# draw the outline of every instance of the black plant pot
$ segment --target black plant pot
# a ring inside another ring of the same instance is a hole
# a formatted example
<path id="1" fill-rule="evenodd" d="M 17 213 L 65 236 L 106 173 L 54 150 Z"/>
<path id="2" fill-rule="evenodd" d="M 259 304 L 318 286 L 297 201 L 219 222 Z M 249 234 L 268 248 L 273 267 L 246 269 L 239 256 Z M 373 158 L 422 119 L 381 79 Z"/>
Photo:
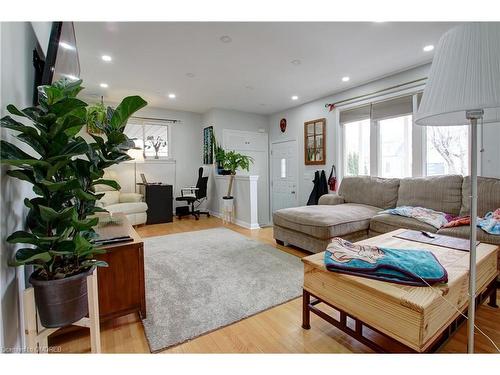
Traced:
<path id="1" fill-rule="evenodd" d="M 67 326 L 85 317 L 88 313 L 87 286 L 87 277 L 93 272 L 93 268 L 85 272 L 62 279 L 52 280 L 40 280 L 36 278 L 36 273 L 32 274 L 29 279 L 34 288 L 36 304 L 40 320 L 43 326 L 49 328 L 55 328 Z"/>

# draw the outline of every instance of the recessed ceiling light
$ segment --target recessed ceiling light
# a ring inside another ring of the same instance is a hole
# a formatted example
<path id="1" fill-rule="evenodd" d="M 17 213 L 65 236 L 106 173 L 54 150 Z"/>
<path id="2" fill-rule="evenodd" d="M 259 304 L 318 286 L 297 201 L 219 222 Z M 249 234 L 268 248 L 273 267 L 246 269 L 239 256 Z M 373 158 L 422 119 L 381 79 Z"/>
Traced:
<path id="1" fill-rule="evenodd" d="M 190 72 L 186 73 L 186 76 L 190 78 L 194 78 L 195 76 L 195 74 Z"/>
<path id="2" fill-rule="evenodd" d="M 298 96 L 295 95 L 290 98 L 293 100 L 298 100 Z"/>
<path id="3" fill-rule="evenodd" d="M 72 45 L 66 42 L 62 41 L 59 43 L 60 47 L 61 47 L 68 50 L 75 50 L 75 47 Z"/>
<path id="4" fill-rule="evenodd" d="M 424 47 L 423 50 L 423 51 L 428 52 L 433 50 L 434 49 L 434 45 L 428 45 Z"/>
<path id="5" fill-rule="evenodd" d="M 350 78 L 349 76 L 346 76 L 342 77 L 342 79 L 343 82 L 347 82 L 351 79 Z"/>
<path id="6" fill-rule="evenodd" d="M 112 57 L 108 55 L 102 55 L 101 57 L 103 61 L 108 62 L 112 61 Z"/>
<path id="7" fill-rule="evenodd" d="M 296 65 L 296 66 L 301 64 L 301 60 L 297 59 L 294 60 L 293 61 L 292 59 L 291 64 Z"/>
<path id="8" fill-rule="evenodd" d="M 110 86 L 106 83 L 100 83 L 100 87 L 103 88 L 107 88 Z"/>
<path id="9" fill-rule="evenodd" d="M 219 38 L 221 42 L 225 43 L 229 43 L 232 42 L 232 38 L 230 36 L 224 35 Z"/>
<path id="10" fill-rule="evenodd" d="M 171 99 L 175 99 L 176 97 L 177 96 L 173 93 L 169 93 L 171 94 L 168 94 L 168 97 Z"/>

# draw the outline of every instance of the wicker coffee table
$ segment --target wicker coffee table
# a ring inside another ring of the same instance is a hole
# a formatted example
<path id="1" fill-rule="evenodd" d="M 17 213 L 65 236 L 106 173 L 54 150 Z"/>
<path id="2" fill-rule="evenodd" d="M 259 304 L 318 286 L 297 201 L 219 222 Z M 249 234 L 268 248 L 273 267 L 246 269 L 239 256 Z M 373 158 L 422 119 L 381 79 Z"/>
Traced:
<path id="1" fill-rule="evenodd" d="M 303 258 L 304 268 L 303 307 L 303 329 L 310 329 L 310 312 L 314 313 L 377 352 L 432 352 L 438 349 L 460 325 L 465 320 L 457 310 L 466 312 L 468 303 L 468 270 L 469 256 L 468 252 L 394 238 L 405 229 L 401 229 L 359 242 L 358 243 L 384 247 L 431 250 L 448 272 L 448 283 L 434 288 L 407 286 L 327 271 L 323 262 L 324 252 Z M 496 307 L 497 259 L 498 247 L 481 243 L 477 248 L 477 305 L 490 296 L 489 304 Z M 324 303 L 338 312 L 332 315 L 317 306 Z"/>

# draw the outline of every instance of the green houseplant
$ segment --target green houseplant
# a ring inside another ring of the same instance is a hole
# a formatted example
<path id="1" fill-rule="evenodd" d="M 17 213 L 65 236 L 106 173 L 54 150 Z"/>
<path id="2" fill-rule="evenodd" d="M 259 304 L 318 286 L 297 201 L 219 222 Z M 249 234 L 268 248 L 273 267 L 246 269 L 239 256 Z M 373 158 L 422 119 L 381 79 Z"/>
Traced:
<path id="1" fill-rule="evenodd" d="M 242 169 L 248 171 L 251 163 L 253 163 L 253 158 L 249 156 L 243 155 L 234 151 L 225 151 L 225 156 L 223 162 L 223 169 L 230 171 L 230 176 L 227 194 L 223 199 L 232 199 L 232 189 L 234 178 L 236 174 L 237 169 Z"/>
<path id="2" fill-rule="evenodd" d="M 99 221 L 94 214 L 104 210 L 96 206 L 96 201 L 103 196 L 95 193 L 94 185 L 103 184 L 119 190 L 119 186 L 115 181 L 102 179 L 106 167 L 131 159 L 126 153 L 134 144 L 123 132 L 128 119 L 132 114 L 147 104 L 142 98 L 135 96 L 125 98 L 115 109 L 107 108 L 105 117 L 97 117 L 94 123 L 103 133 L 104 137 L 92 134 L 94 142 L 88 143 L 78 134 L 88 120 L 87 103 L 75 98 L 82 89 L 81 81 L 60 80 L 49 86 L 38 87 L 40 106 L 20 109 L 8 104 L 7 109 L 10 114 L 31 122 L 33 126 L 27 126 L 8 115 L 1 119 L 1 126 L 16 132 L 16 138 L 31 147 L 33 153 L 27 153 L 8 141 L 1 140 L 1 163 L 15 167 L 7 172 L 9 176 L 25 181 L 33 185 L 34 198 L 23 200 L 29 210 L 26 219 L 27 230 L 14 231 L 6 240 L 11 243 L 27 245 L 17 250 L 10 266 L 33 265 L 34 271 L 29 279 L 35 289 L 35 298 L 41 322 L 46 327 L 60 327 L 78 320 L 87 314 L 86 291 L 86 276 L 97 266 L 107 266 L 104 262 L 98 261 L 95 256 L 104 251 L 91 244 L 97 233 L 92 229 Z"/>

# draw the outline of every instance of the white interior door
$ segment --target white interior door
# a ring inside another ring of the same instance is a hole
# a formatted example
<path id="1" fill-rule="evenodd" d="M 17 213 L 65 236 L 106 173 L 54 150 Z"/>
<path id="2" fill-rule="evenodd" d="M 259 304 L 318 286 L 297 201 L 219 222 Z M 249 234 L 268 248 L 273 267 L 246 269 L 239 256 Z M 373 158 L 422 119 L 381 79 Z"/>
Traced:
<path id="1" fill-rule="evenodd" d="M 271 157 L 271 182 L 272 212 L 283 208 L 294 207 L 298 205 L 297 182 L 297 145 L 295 140 L 282 142 L 272 144 Z"/>

